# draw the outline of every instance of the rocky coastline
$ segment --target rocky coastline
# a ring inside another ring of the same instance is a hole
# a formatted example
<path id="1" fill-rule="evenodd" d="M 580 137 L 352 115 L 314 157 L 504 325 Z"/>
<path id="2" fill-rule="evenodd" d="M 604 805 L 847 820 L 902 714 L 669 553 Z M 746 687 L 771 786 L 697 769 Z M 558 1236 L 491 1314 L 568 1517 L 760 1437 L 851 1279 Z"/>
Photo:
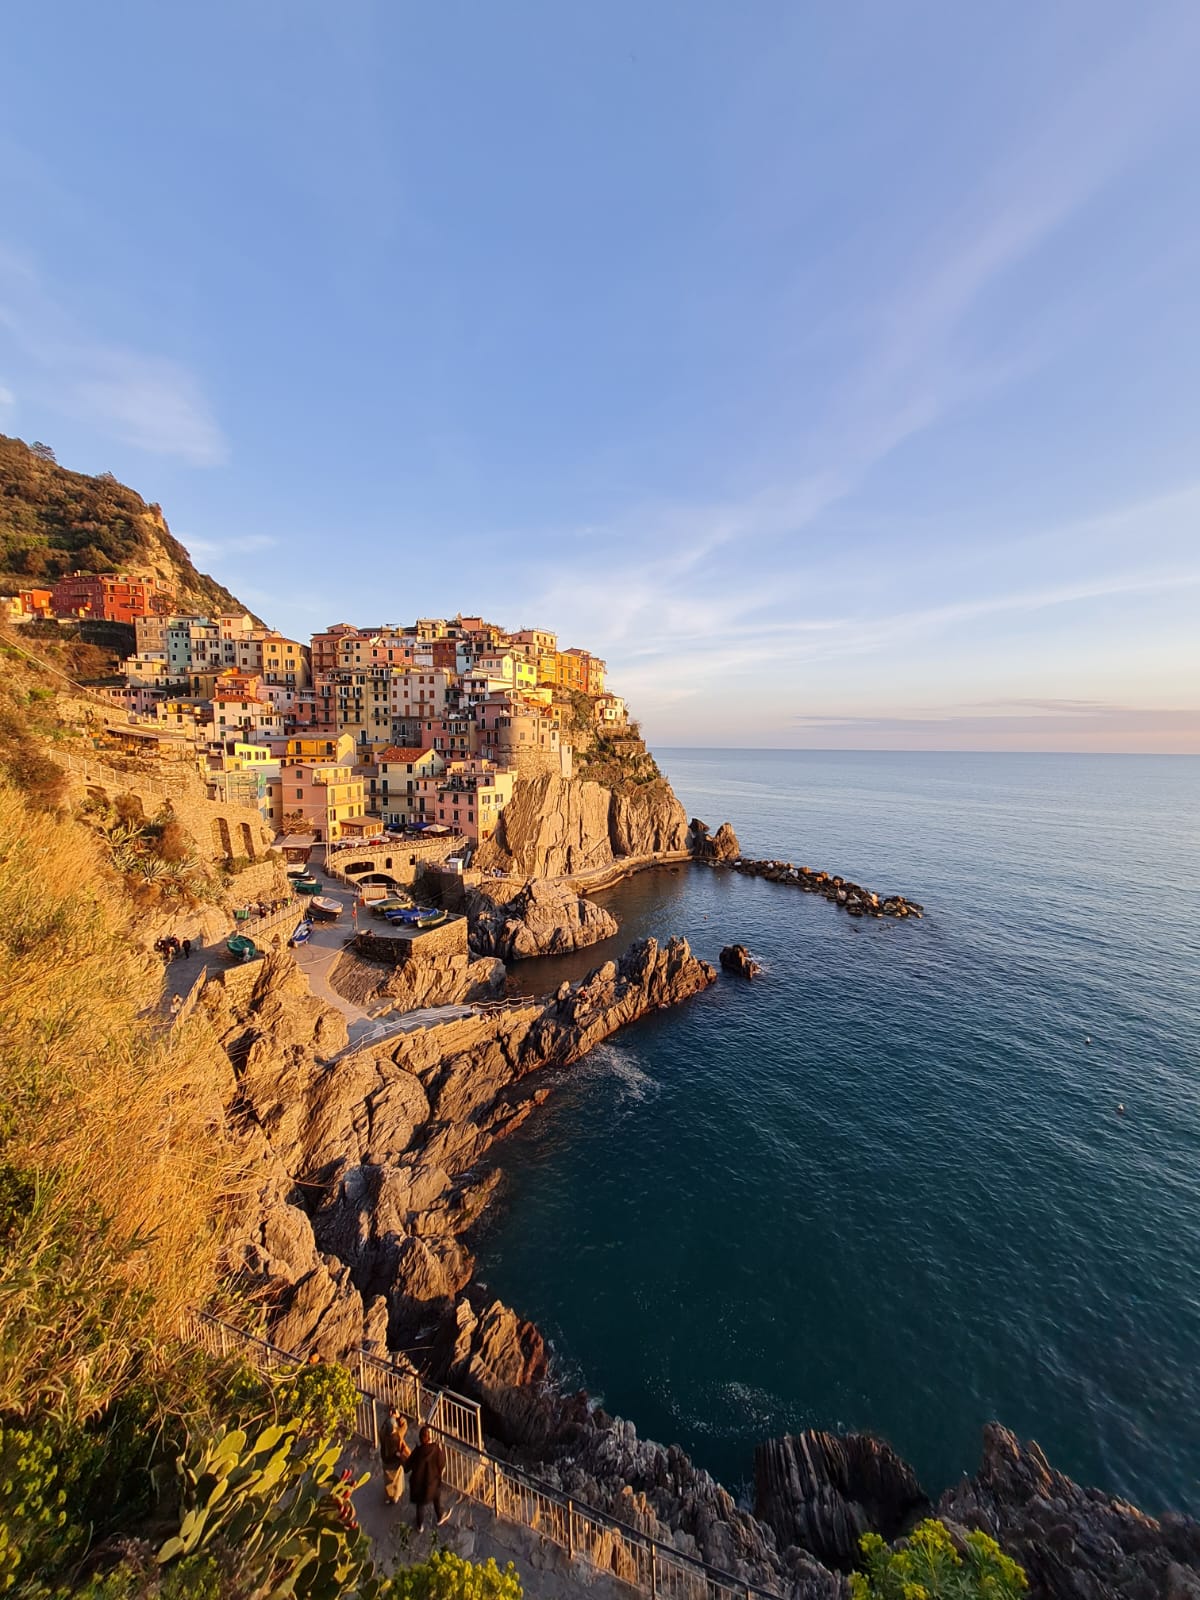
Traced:
<path id="1" fill-rule="evenodd" d="M 740 1580 L 792 1600 L 844 1600 L 858 1539 L 868 1528 L 894 1539 L 931 1512 L 956 1529 L 983 1528 L 1026 1567 L 1034 1596 L 1062 1600 L 1200 1600 L 1200 1525 L 1184 1516 L 1155 1518 L 1055 1473 L 1038 1449 L 993 1424 L 986 1430 L 981 1470 L 934 1500 L 889 1446 L 869 1436 L 810 1432 L 762 1442 L 756 1451 L 754 1507 L 743 1505 L 677 1448 L 640 1439 L 634 1425 L 556 1387 L 548 1348 L 536 1327 L 476 1280 L 471 1236 L 500 1182 L 491 1158 L 496 1141 L 521 1124 L 590 1049 L 629 1021 L 698 996 L 716 980 L 716 972 L 677 938 L 662 946 L 649 939 L 545 999 L 520 1001 L 349 1050 L 345 1018 L 315 998 L 287 952 L 208 983 L 194 1025 L 210 1029 L 229 1057 L 225 1114 L 239 1131 L 247 1180 L 228 1202 L 228 1273 L 265 1306 L 271 1333 L 280 1344 L 338 1359 L 366 1345 L 479 1399 L 492 1443 L 564 1491 Z M 472 954 L 439 976 L 435 963 L 411 963 L 388 975 L 356 953 L 343 956 L 338 991 L 372 986 L 398 1010 L 497 993 L 506 960 L 586 944 L 600 922 L 567 884 L 534 881 L 518 889 L 485 887 L 471 909 Z M 815 892 L 856 916 L 920 917 L 922 907 L 900 895 L 882 899 L 838 876 L 742 857 L 731 829 L 711 833 L 694 819 L 685 836 L 693 859 Z M 743 946 L 722 951 L 722 965 L 747 977 L 758 967 Z M 543 861 L 554 856 L 537 822 Z"/>

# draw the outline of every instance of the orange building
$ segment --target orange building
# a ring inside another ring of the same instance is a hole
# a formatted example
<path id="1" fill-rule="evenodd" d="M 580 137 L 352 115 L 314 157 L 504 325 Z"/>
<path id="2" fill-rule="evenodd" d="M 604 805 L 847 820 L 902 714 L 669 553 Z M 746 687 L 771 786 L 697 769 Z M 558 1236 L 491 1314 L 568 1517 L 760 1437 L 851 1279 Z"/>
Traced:
<path id="1" fill-rule="evenodd" d="M 126 575 L 77 572 L 58 580 L 52 591 L 52 609 L 58 617 L 80 617 L 132 624 L 137 618 L 171 611 L 170 597 L 161 583 L 153 578 L 134 578 Z"/>

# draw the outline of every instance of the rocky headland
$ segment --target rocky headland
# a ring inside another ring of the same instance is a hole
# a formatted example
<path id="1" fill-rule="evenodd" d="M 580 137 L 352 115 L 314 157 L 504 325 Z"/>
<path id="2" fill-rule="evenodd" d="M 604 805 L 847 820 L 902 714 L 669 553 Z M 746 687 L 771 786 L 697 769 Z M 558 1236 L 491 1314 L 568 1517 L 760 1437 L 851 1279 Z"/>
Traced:
<path id="1" fill-rule="evenodd" d="M 687 816 L 665 779 L 613 789 L 591 780 L 544 775 L 517 783 L 513 798 L 502 812 L 493 838 L 480 845 L 475 864 L 486 872 L 497 871 L 523 879 L 554 879 L 584 877 L 611 869 L 622 858 L 661 856 L 685 857 L 690 842 Z"/>

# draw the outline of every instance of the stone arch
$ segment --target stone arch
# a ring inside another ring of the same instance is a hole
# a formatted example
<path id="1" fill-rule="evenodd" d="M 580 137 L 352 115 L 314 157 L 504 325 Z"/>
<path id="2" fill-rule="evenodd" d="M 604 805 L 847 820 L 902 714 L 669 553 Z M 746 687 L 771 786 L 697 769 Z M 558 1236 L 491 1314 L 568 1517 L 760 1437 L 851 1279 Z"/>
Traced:
<path id="1" fill-rule="evenodd" d="M 242 822 L 236 826 L 240 829 L 241 840 L 243 848 L 242 853 L 252 862 L 255 858 L 254 838 L 250 825 L 246 822 Z"/>
<path id="2" fill-rule="evenodd" d="M 227 821 L 224 817 L 212 818 L 211 827 L 214 851 L 220 856 L 227 858 L 232 858 L 233 852 L 229 829 Z"/>

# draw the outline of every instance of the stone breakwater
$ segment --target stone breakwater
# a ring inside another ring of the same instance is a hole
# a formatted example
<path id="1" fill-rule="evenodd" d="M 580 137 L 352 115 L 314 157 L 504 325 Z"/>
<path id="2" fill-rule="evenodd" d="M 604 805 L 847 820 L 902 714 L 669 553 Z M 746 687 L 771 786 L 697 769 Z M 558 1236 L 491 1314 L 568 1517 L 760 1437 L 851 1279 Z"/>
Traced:
<path id="1" fill-rule="evenodd" d="M 759 860 L 740 857 L 734 860 L 718 863 L 744 875 L 762 878 L 769 882 L 796 886 L 805 892 L 818 894 L 853 917 L 922 918 L 924 906 L 899 894 L 883 897 L 841 876 L 778 860 Z"/>

